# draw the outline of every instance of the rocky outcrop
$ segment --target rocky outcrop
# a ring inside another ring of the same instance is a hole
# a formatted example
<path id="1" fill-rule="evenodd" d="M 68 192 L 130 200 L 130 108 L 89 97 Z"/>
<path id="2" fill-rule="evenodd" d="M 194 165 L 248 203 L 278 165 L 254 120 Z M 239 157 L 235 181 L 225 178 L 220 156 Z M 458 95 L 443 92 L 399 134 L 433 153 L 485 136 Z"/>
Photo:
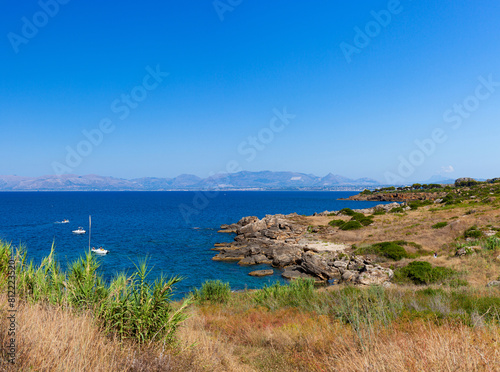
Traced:
<path id="1" fill-rule="evenodd" d="M 490 282 L 485 286 L 489 287 L 500 286 L 500 280 L 495 280 Z"/>
<path id="2" fill-rule="evenodd" d="M 258 270 L 250 272 L 248 275 L 253 276 L 260 277 L 272 275 L 274 274 L 274 271 L 271 269 L 267 270 Z"/>
<path id="3" fill-rule="evenodd" d="M 235 224 L 221 226 L 221 232 L 232 232 L 236 234 L 233 243 L 218 243 L 214 249 L 220 252 L 212 259 L 223 261 L 238 261 L 239 265 L 250 266 L 260 264 L 268 264 L 283 271 L 282 276 L 287 279 L 312 278 L 320 282 L 335 281 L 364 285 L 383 284 L 391 279 L 393 275 L 392 270 L 374 264 L 370 261 L 360 256 L 349 257 L 345 252 L 346 245 L 320 242 L 313 242 L 305 238 L 306 227 L 296 221 L 297 214 L 289 215 L 269 215 L 260 220 L 256 217 L 247 217 L 243 218 Z M 400 205 L 396 203 L 374 207 L 364 212 L 372 213 L 377 208 L 389 210 Z M 260 276 L 261 269 L 250 274 Z"/>
<path id="4" fill-rule="evenodd" d="M 446 192 L 431 193 L 423 192 L 379 192 L 381 193 L 365 194 L 360 194 L 354 195 L 344 200 L 371 201 L 378 201 L 401 202 L 407 202 L 421 200 L 435 200 L 439 198 L 446 196 Z"/>
<path id="5" fill-rule="evenodd" d="M 455 186 L 457 187 L 461 186 L 474 184 L 478 182 L 474 179 L 469 177 L 462 177 L 464 178 L 459 178 L 455 180 Z"/>

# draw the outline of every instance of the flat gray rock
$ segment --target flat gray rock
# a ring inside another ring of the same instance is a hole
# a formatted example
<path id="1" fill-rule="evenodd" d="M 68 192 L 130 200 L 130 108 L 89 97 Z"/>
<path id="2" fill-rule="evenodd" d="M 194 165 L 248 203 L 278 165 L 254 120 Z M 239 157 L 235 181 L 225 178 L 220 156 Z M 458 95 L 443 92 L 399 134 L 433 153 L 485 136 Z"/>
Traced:
<path id="1" fill-rule="evenodd" d="M 260 277 L 272 275 L 274 274 L 274 271 L 271 269 L 267 270 L 258 270 L 250 272 L 248 275 L 253 276 Z"/>

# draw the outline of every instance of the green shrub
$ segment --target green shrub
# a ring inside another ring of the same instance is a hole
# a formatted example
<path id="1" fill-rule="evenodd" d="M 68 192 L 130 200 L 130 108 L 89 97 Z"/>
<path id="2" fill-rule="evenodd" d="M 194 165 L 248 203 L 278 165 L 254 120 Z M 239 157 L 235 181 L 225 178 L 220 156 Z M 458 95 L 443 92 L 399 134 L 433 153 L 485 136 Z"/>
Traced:
<path id="1" fill-rule="evenodd" d="M 403 207 L 395 207 L 397 208 L 393 208 L 388 212 L 391 213 L 402 213 L 404 212 Z"/>
<path id="2" fill-rule="evenodd" d="M 496 296 L 480 296 L 474 293 L 461 292 L 451 292 L 451 300 L 457 308 L 463 310 L 469 314 L 476 313 L 490 318 L 494 318 L 499 315 L 496 309 L 500 309 L 500 297 Z"/>
<path id="3" fill-rule="evenodd" d="M 200 302 L 225 303 L 229 300 L 231 291 L 229 283 L 224 283 L 219 280 L 214 281 L 207 281 L 203 283 L 201 289 L 195 289 L 193 293 L 194 300 Z"/>
<path id="4" fill-rule="evenodd" d="M 483 248 L 487 249 L 488 250 L 495 250 L 500 247 L 500 239 L 496 236 L 490 236 L 492 237 L 488 237 L 482 244 Z"/>
<path id="5" fill-rule="evenodd" d="M 280 307 L 296 307 L 308 309 L 310 305 L 314 302 L 317 297 L 317 293 L 314 289 L 314 279 L 304 279 L 300 278 L 290 282 L 286 285 L 282 285 L 278 282 L 277 282 L 270 286 L 265 285 L 262 289 L 255 291 L 253 297 L 255 302 L 260 305 L 264 306 L 271 310 L 274 310 Z"/>
<path id="6" fill-rule="evenodd" d="M 440 222 L 438 223 L 437 223 L 431 226 L 434 229 L 438 229 L 443 228 L 449 224 L 446 222 Z"/>
<path id="7" fill-rule="evenodd" d="M 388 258 L 397 261 L 409 256 L 406 251 L 400 244 L 397 244 L 402 242 L 381 242 L 383 243 L 378 243 L 368 246 L 360 248 L 356 248 L 355 253 L 358 255 L 373 254 Z"/>
<path id="8" fill-rule="evenodd" d="M 343 224 L 347 222 L 346 221 L 339 219 L 334 219 L 329 222 L 329 225 L 333 227 L 339 227 L 343 225 Z"/>
<path id="9" fill-rule="evenodd" d="M 362 228 L 362 226 L 360 222 L 353 220 L 352 220 L 345 223 L 339 227 L 342 230 L 353 230 Z"/>
<path id="10" fill-rule="evenodd" d="M 136 272 L 131 275 L 119 274 L 108 285 L 98 273 L 99 266 L 98 259 L 90 252 L 69 265 L 67 272 L 62 272 L 55 258 L 54 244 L 48 256 L 44 258 L 39 266 L 26 262 L 26 251 L 20 246 L 15 255 L 17 291 L 20 298 L 29 302 L 47 303 L 89 312 L 93 314 L 97 323 L 105 332 L 116 335 L 122 339 L 134 339 L 141 344 L 147 341 L 159 341 L 170 342 L 174 341 L 175 332 L 182 321 L 186 319 L 184 311 L 190 300 L 186 300 L 174 310 L 171 301 L 173 286 L 180 281 L 180 276 L 169 279 L 160 278 L 153 282 L 147 280 L 148 272 L 146 260 L 136 266 Z M 0 264 L 4 265 L 1 258 L 5 251 L 4 246 L 0 242 Z"/>
<path id="11" fill-rule="evenodd" d="M 354 213 L 351 218 L 351 221 L 357 221 L 364 226 L 367 226 L 373 223 L 373 217 L 369 216 L 365 216 L 364 214 L 360 213 Z"/>
<path id="12" fill-rule="evenodd" d="M 398 261 L 399 260 L 408 256 L 406 250 L 401 246 L 392 242 L 386 242 L 382 243 L 378 243 L 374 245 L 379 248 L 380 254 L 390 259 Z"/>
<path id="13" fill-rule="evenodd" d="M 425 206 L 433 204 L 433 202 L 429 200 L 416 200 L 408 203 L 408 207 L 409 205 L 411 209 L 414 210 L 418 209 L 418 207 Z"/>
<path id="14" fill-rule="evenodd" d="M 374 211 L 373 216 L 380 215 L 385 215 L 386 213 L 387 212 L 383 209 L 378 209 Z"/>
<path id="15" fill-rule="evenodd" d="M 464 235 L 464 238 L 471 238 L 478 239 L 484 236 L 483 232 L 479 230 L 477 226 L 474 225 L 465 231 L 463 235 Z"/>
<path id="16" fill-rule="evenodd" d="M 373 192 L 367 189 L 366 189 L 362 191 L 361 194 L 362 195 L 369 195 L 373 194 Z"/>
<path id="17" fill-rule="evenodd" d="M 405 267 L 396 270 L 395 274 L 395 278 L 400 281 L 407 279 L 415 284 L 428 284 L 442 282 L 456 277 L 458 273 L 454 270 L 441 267 L 433 267 L 430 263 L 423 261 L 415 261 L 410 263 Z"/>
<path id="18" fill-rule="evenodd" d="M 352 210 L 353 209 L 348 208 L 344 208 L 338 212 L 344 215 L 351 216 L 353 216 L 357 213 Z"/>
<path id="19" fill-rule="evenodd" d="M 170 342 L 175 341 L 175 332 L 180 325 L 188 316 L 183 312 L 190 302 L 190 299 L 184 301 L 179 307 L 173 308 L 171 302 L 174 285 L 183 280 L 177 276 L 168 279 L 161 277 L 152 282 L 147 279 L 149 272 L 146 260 L 136 265 L 136 272 L 128 277 L 124 274 L 119 274 L 110 284 L 106 291 L 106 296 L 98 305 L 95 311 L 100 323 L 105 330 L 111 333 L 116 333 L 123 339 L 130 338 L 142 343 L 155 340 Z"/>

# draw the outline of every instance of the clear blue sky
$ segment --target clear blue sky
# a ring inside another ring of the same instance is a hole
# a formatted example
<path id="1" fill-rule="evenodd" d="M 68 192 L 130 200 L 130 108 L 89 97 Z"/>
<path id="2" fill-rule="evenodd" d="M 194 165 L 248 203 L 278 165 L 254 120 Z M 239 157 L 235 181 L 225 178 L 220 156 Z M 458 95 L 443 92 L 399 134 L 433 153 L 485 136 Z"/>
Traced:
<path id="1" fill-rule="evenodd" d="M 185 172 L 205 177 L 211 172 L 224 171 L 230 162 L 245 170 L 287 170 L 324 175 L 330 172 L 354 178 L 367 177 L 383 180 L 390 173 L 406 180 L 425 179 L 433 175 L 487 177 L 500 176 L 500 86 L 494 82 L 500 82 L 500 3 L 496 1 L 402 1 L 313 2 L 228 0 L 212 1 L 142 1 L 106 2 L 66 0 L 56 8 L 53 1 L 5 1 L 0 16 L 0 126 L 0 174 L 35 176 L 55 173 L 55 165 L 76 174 L 96 174 L 130 178 L 146 176 L 173 177 Z M 114 129 L 89 145 L 82 131 L 92 132 L 107 117 Z M 431 137 L 436 128 L 443 129 L 439 143 L 430 144 L 425 155 L 414 143 Z M 147 77 L 148 91 L 142 86 L 148 67 L 170 73 L 159 82 Z M 293 116 L 285 127 L 273 117 L 284 109 Z M 134 89 L 139 102 L 129 100 L 130 112 L 125 112 L 123 97 Z M 85 156 L 67 161 L 68 149 L 78 150 Z M 400 164 L 412 159 L 414 165 L 410 171 Z M 369 36 L 356 38 L 357 28 Z M 248 137 L 258 137 L 253 145 Z"/>

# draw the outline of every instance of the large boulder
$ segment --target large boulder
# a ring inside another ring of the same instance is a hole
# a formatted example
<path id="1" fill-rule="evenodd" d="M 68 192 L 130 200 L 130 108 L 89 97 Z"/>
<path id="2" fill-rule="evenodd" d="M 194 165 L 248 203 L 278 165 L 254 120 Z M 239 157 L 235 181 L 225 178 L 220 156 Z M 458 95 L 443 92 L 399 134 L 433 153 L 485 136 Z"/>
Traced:
<path id="1" fill-rule="evenodd" d="M 254 234 L 263 230 L 267 227 L 265 222 L 261 220 L 257 220 L 257 221 L 245 224 L 245 225 L 240 228 L 239 229 L 237 233 L 247 235 Z"/>
<path id="2" fill-rule="evenodd" d="M 392 270 L 384 268 L 377 266 L 373 267 L 369 265 L 366 265 L 365 268 L 369 268 L 365 271 L 362 271 L 359 275 L 356 280 L 357 284 L 366 285 L 381 285 L 391 280 L 394 274 Z"/>
<path id="3" fill-rule="evenodd" d="M 272 275 L 274 274 L 274 271 L 271 269 L 267 270 L 258 270 L 250 272 L 248 275 L 253 276 L 260 277 Z"/>
<path id="4" fill-rule="evenodd" d="M 254 265 L 256 264 L 255 260 L 255 256 L 247 256 L 238 262 L 239 265 L 243 266 L 247 266 Z"/>
<path id="5" fill-rule="evenodd" d="M 274 256 L 272 263 L 273 266 L 280 268 L 280 267 L 284 267 L 292 265 L 296 263 L 298 257 L 296 255 L 289 253 L 284 253 Z"/>
<path id="6" fill-rule="evenodd" d="M 303 252 L 301 267 L 308 273 L 312 274 L 325 281 L 335 278 L 340 279 L 341 275 L 339 269 L 333 266 L 328 265 L 325 259 L 321 256 L 313 252 L 309 251 L 304 253 Z"/>
<path id="7" fill-rule="evenodd" d="M 256 264 L 271 264 L 272 262 L 266 255 L 260 254 L 259 255 L 255 255 L 254 258 Z"/>
<path id="8" fill-rule="evenodd" d="M 247 225 L 251 223 L 257 222 L 259 220 L 258 217 L 254 216 L 246 216 L 248 217 L 244 217 L 237 222 L 237 226 L 238 225 L 242 227 Z"/>
<path id="9" fill-rule="evenodd" d="M 307 278 L 314 278 L 314 277 L 304 271 L 302 267 L 294 265 L 292 266 L 286 267 L 284 272 L 282 273 L 282 277 L 286 279 L 290 279 Z"/>
<path id="10" fill-rule="evenodd" d="M 344 271 L 342 275 L 342 279 L 344 282 L 351 283 L 356 283 L 358 278 L 359 274 L 357 271 L 345 270 Z"/>
<path id="11" fill-rule="evenodd" d="M 217 261 L 240 261 L 244 259 L 246 255 L 246 252 L 241 250 L 232 250 L 226 251 L 224 250 L 212 258 L 212 260 Z"/>
<path id="12" fill-rule="evenodd" d="M 364 260 L 358 257 L 353 257 L 355 258 L 352 258 L 347 267 L 348 270 L 357 271 L 363 271 L 365 268 L 365 264 Z"/>

